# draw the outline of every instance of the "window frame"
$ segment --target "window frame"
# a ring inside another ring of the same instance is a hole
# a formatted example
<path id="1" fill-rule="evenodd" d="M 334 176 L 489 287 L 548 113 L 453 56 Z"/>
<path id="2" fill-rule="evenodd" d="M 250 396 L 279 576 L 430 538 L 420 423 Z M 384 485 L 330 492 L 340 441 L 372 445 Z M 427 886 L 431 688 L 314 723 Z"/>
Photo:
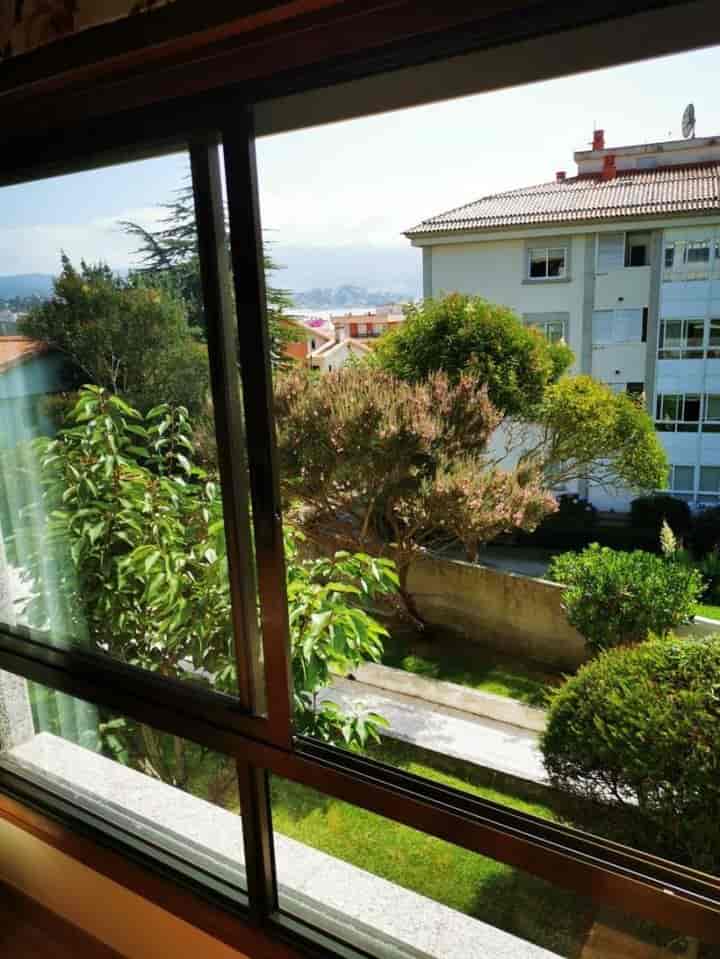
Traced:
<path id="1" fill-rule="evenodd" d="M 102 659 L 103 670 L 97 670 L 98 658 L 76 649 L 47 643 L 23 630 L 0 629 L 0 668 L 233 756 L 238 764 L 248 876 L 249 915 L 280 937 L 289 935 L 278 912 L 268 791 L 268 771 L 275 773 L 584 894 L 700 938 L 720 939 L 720 880 L 644 853 L 468 795 L 370 760 L 293 735 L 291 724 L 289 657 L 280 512 L 272 422 L 257 177 L 254 152 L 253 97 L 222 93 L 207 99 L 133 110 L 67 135 L 44 155 L 35 136 L 6 147 L 0 168 L 3 184 L 38 178 L 43 170 L 57 174 L 158 152 L 189 142 L 200 237 L 203 289 L 209 313 L 214 315 L 211 380 L 223 414 L 234 415 L 227 394 L 229 387 L 228 340 L 236 323 L 240 337 L 247 431 L 253 428 L 249 494 L 253 502 L 259 589 L 264 613 L 263 636 L 270 706 L 267 720 L 258 714 L 252 668 L 248 669 L 239 701 L 146 674 L 125 665 Z M 42 782 L 26 782 L 0 765 L 0 790 L 58 815 L 76 829 L 83 818 L 72 808 L 61 809 Z M 223 143 L 231 229 L 231 251 L 236 297 L 236 312 L 230 317 L 222 272 L 220 170 L 215 151 L 219 140 Z M 125 838 L 116 841 L 125 855 L 139 857 L 150 867 L 159 868 L 153 850 Z M 221 475 L 232 496 L 242 485 L 232 451 L 221 460 Z M 231 535 L 242 538 L 243 501 L 232 502 L 225 519 Z M 532 279 L 550 281 L 567 280 L 569 249 L 565 247 L 565 276 Z M 107 842 L 107 824 L 93 824 Z M 298 942 L 314 939 L 309 930 Z"/>
<path id="2" fill-rule="evenodd" d="M 568 262 L 569 248 L 567 244 L 554 246 L 550 244 L 545 245 L 533 246 L 528 245 L 526 257 L 526 271 L 525 280 L 530 283 L 543 282 L 554 282 L 565 281 L 569 280 Z M 545 250 L 545 274 L 541 276 L 531 276 L 531 269 L 533 258 L 533 253 Z M 549 273 L 550 265 L 550 255 L 551 251 L 562 251 L 562 269 L 560 273 L 551 276 Z"/>
<path id="3" fill-rule="evenodd" d="M 708 317 L 698 316 L 669 316 L 660 318 L 658 325 L 658 340 L 657 355 L 659 360 L 693 359 L 711 358 L 709 354 L 720 348 L 709 344 L 710 323 Z M 681 331 L 678 346 L 666 346 L 666 326 L 670 323 L 681 323 Z M 688 346 L 690 324 L 703 324 L 702 344 L 698 346 Z"/>

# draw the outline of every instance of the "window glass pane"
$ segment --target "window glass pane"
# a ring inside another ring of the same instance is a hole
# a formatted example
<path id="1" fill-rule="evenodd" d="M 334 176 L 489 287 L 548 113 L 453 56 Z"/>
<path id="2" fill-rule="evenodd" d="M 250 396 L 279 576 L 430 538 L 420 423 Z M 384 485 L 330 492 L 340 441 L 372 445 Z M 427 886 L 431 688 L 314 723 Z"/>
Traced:
<path id="1" fill-rule="evenodd" d="M 674 246 L 671 244 L 665 247 L 664 256 L 664 264 L 666 269 L 672 268 L 674 263 Z"/>
<path id="2" fill-rule="evenodd" d="M 0 337 L 0 535 L 6 553 L 13 596 L 11 625 L 28 626 L 47 642 L 72 643 L 166 677 L 207 685 L 234 694 L 237 684 L 223 500 L 211 389 L 206 313 L 203 302 L 188 155 L 181 153 L 4 189 L 2 196 L 17 238 L 12 260 L 18 275 L 40 274 L 32 293 L 16 302 L 18 336 Z M 235 562 L 245 564 L 249 594 L 246 628 L 249 643 L 257 631 L 250 550 Z M 236 363 L 231 363 L 229 392 L 240 405 Z M 235 437 L 242 458 L 243 436 Z"/>
<path id="3" fill-rule="evenodd" d="M 546 248 L 532 249 L 529 252 L 529 273 L 530 277 L 546 277 L 548 274 L 547 256 L 548 252 Z"/>
<path id="4" fill-rule="evenodd" d="M 281 911 L 326 931 L 378 957 L 412 954 L 440 959 L 500 956 L 538 958 L 591 956 L 603 959 L 639 955 L 668 958 L 687 943 L 684 937 L 603 906 L 521 871 L 279 777 L 272 777 L 272 811 L 279 879 Z"/>
<path id="5" fill-rule="evenodd" d="M 702 466 L 700 469 L 700 492 L 720 492 L 720 467 Z"/>
<path id="6" fill-rule="evenodd" d="M 700 396 L 696 395 L 687 395 L 685 398 L 683 416 L 683 421 L 694 422 L 699 421 L 700 415 Z"/>
<path id="7" fill-rule="evenodd" d="M 666 394 L 661 397 L 659 401 L 659 418 L 668 421 L 676 421 L 679 417 L 681 396 L 675 395 L 670 395 Z"/>
<path id="8" fill-rule="evenodd" d="M 692 491 L 694 486 L 694 467 L 690 466 L 675 466 L 671 468 L 673 472 L 672 489 L 680 491 Z"/>
<path id="9" fill-rule="evenodd" d="M 566 253 L 564 248 L 558 249 L 548 249 L 548 277 L 559 277 L 565 275 L 565 259 Z"/>
<path id="10" fill-rule="evenodd" d="M 705 418 L 708 420 L 720 420 L 720 395 L 714 394 L 709 394 L 706 398 L 706 409 Z"/>
<path id="11" fill-rule="evenodd" d="M 614 311 L 610 310 L 603 310 L 601 311 L 594 311 L 592 315 L 592 332 L 593 342 L 600 344 L 611 343 L 613 340 L 613 329 Z"/>
<path id="12" fill-rule="evenodd" d="M 699 263 L 705 263 L 709 262 L 709 256 L 710 248 L 709 241 L 703 241 L 701 242 L 690 242 L 686 248 L 686 261 L 688 264 Z"/>
<path id="13" fill-rule="evenodd" d="M 162 849 L 178 869 L 198 868 L 231 893 L 246 887 L 238 786 L 235 763 L 231 758 L 178 737 L 171 736 L 109 710 L 0 671 L 0 727 L 4 738 L 0 738 L 0 764 L 39 782 L 50 791 L 104 821 Z"/>
<path id="14" fill-rule="evenodd" d="M 642 309 L 623 309 L 614 311 L 613 326 L 613 340 L 616 342 L 633 342 L 637 343 L 642 342 Z"/>
<path id="15" fill-rule="evenodd" d="M 257 144 L 263 229 L 271 229 L 279 262 L 288 262 L 288 287 L 298 313 L 313 322 L 326 320 L 335 338 L 323 366 L 308 377 L 300 362 L 275 376 L 275 407 L 287 553 L 296 732 L 341 748 L 353 747 L 377 761 L 417 770 L 429 780 L 452 774 L 455 788 L 470 789 L 504 781 L 502 802 L 527 801 L 541 793 L 553 806 L 542 736 L 551 691 L 577 680 L 579 663 L 588 656 L 587 642 L 570 626 L 557 589 L 534 583 L 548 574 L 548 558 L 531 550 L 559 551 L 573 543 L 605 538 L 607 521 L 581 502 L 566 516 L 566 505 L 539 527 L 524 511 L 511 457 L 500 459 L 505 436 L 476 407 L 477 390 L 461 390 L 434 375 L 439 370 L 479 375 L 507 425 L 514 422 L 509 406 L 522 410 L 531 390 L 515 344 L 509 356 L 498 356 L 489 329 L 504 341 L 507 326 L 524 318 L 552 329 L 552 317 L 568 317 L 570 340 L 579 322 L 576 294 L 549 293 L 547 286 L 509 285 L 498 275 L 524 255 L 539 277 L 546 277 L 548 257 L 561 260 L 570 243 L 551 248 L 538 227 L 532 248 L 486 234 L 484 242 L 463 246 L 472 234 L 461 232 L 423 265 L 435 301 L 430 309 L 420 301 L 420 274 L 405 296 L 415 304 L 396 318 L 398 350 L 349 341 L 353 324 L 367 323 L 367 307 L 351 307 L 346 298 L 361 293 L 336 287 L 329 255 L 315 260 L 311 285 L 294 248 L 297 236 L 338 236 L 338 211 L 353 205 L 358 244 L 376 236 L 357 197 L 375 196 L 378 182 L 395 196 L 406 195 L 407 170 L 398 167 L 396 150 L 377 150 L 377 129 L 390 136 L 396 118 L 378 117 L 263 138 Z M 621 395 L 642 371 L 618 343 L 641 345 L 643 309 L 593 310 L 593 346 L 605 346 L 591 357 Z M 352 191 L 327 166 L 326 157 L 345 144 L 353 161 Z M 590 278 L 584 292 L 595 302 L 622 305 L 610 279 Z M 677 393 L 660 401 L 659 424 L 676 433 L 682 399 Z M 342 252 L 347 276 L 357 276 L 363 256 L 348 243 Z M 375 255 L 367 290 L 376 289 L 392 254 Z M 699 431 L 700 397 L 688 399 L 688 433 Z M 670 331 L 678 344 L 685 333 L 681 303 L 671 320 Z M 477 311 L 477 294 L 513 310 Z M 602 830 L 604 818 L 571 819 L 579 828 Z M 655 849 L 651 829 L 626 841 Z M 624 451 L 635 460 L 639 433 L 632 432 Z M 313 215 L 302 221 L 295 216 L 299 196 Z M 487 465 L 497 449 L 501 465 L 493 479 Z M 602 515 L 604 496 L 597 488 L 590 495 Z M 396 229 L 392 218 L 377 210 L 386 230 Z M 417 249 L 407 249 L 419 271 L 423 260 Z M 624 271 L 624 240 L 619 244 L 618 271 Z M 551 489 L 571 484 L 552 475 Z M 663 486 L 664 475 L 653 474 L 651 486 Z M 409 124 L 419 119 L 410 111 L 401 117 Z M 510 590 L 518 598 L 508 610 Z"/>
<path id="16" fill-rule="evenodd" d="M 623 268 L 625 255 L 625 237 L 624 233 L 616 233 L 610 234 L 600 233 L 598 239 L 598 261 L 597 268 L 599 273 L 604 273 Z"/>
<path id="17" fill-rule="evenodd" d="M 704 322 L 700 320 L 689 320 L 687 323 L 687 344 L 688 348 L 701 348 L 703 345 L 704 329 Z"/>
<path id="18" fill-rule="evenodd" d="M 683 322 L 680 320 L 669 320 L 664 322 L 663 326 L 664 334 L 664 340 L 662 345 L 666 348 L 677 348 L 684 345 L 683 338 Z"/>
<path id="19" fill-rule="evenodd" d="M 562 322 L 555 323 L 547 323 L 545 332 L 548 339 L 553 343 L 558 342 L 564 338 L 564 326 Z"/>

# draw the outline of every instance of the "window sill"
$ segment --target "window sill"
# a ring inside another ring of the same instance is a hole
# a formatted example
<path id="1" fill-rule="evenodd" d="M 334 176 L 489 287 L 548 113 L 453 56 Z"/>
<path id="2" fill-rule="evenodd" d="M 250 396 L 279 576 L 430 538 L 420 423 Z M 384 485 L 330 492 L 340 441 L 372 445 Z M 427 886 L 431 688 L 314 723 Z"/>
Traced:
<path id="1" fill-rule="evenodd" d="M 572 282 L 572 276 L 563 276 L 565 277 L 541 278 L 525 278 L 521 281 L 523 285 L 542 285 L 546 284 L 557 285 Z"/>
<path id="2" fill-rule="evenodd" d="M 515 959 L 556 959 L 553 953 L 286 837 L 276 834 L 280 903 L 285 912 L 349 943 L 392 959 L 463 959 L 470 955 L 511 956 Z M 236 889 L 245 887 L 245 867 L 240 816 L 121 765 L 49 733 L 42 733 L 3 754 L 3 764 L 8 770 L 47 787 L 56 796 L 175 855 L 191 861 Z"/>

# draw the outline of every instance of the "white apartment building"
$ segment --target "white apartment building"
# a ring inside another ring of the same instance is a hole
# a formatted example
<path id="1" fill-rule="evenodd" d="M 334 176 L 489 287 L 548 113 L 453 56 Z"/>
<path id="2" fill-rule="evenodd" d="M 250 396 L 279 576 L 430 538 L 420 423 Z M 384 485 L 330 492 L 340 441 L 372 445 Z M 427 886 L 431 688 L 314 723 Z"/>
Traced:
<path id="1" fill-rule="evenodd" d="M 425 220 L 405 234 L 423 253 L 423 296 L 438 296 L 454 291 L 476 294 L 510 307 L 553 339 L 563 337 L 576 354 L 575 371 L 593 375 L 616 389 L 645 395 L 672 467 L 669 480 L 672 491 L 697 506 L 720 502 L 720 136 L 619 147 L 605 147 L 603 130 L 594 132 L 592 149 L 574 153 L 578 173 L 570 178 L 561 170 L 553 181 L 494 194 Z M 589 498 L 601 509 L 626 509 L 632 494 L 627 491 L 591 488 Z"/>

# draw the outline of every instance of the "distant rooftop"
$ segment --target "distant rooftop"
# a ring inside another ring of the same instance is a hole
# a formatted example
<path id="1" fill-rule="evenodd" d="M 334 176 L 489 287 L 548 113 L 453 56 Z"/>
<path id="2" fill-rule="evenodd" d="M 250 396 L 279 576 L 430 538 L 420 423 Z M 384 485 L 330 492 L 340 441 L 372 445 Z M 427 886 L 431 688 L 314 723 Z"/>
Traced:
<path id="1" fill-rule="evenodd" d="M 573 154 L 578 166 L 577 176 L 567 177 L 564 171 L 557 171 L 554 180 L 486 196 L 462 206 L 426 219 L 405 233 L 410 239 L 430 234 L 549 224 L 565 224 L 588 221 L 689 214 L 720 214 L 720 136 L 622 147 L 605 147 L 603 131 L 595 131 L 593 149 Z"/>
<path id="2" fill-rule="evenodd" d="M 49 348 L 47 343 L 27 337 L 11 335 L 13 336 L 0 336 L 0 374 L 4 373 L 13 367 L 43 353 L 47 352 Z"/>

